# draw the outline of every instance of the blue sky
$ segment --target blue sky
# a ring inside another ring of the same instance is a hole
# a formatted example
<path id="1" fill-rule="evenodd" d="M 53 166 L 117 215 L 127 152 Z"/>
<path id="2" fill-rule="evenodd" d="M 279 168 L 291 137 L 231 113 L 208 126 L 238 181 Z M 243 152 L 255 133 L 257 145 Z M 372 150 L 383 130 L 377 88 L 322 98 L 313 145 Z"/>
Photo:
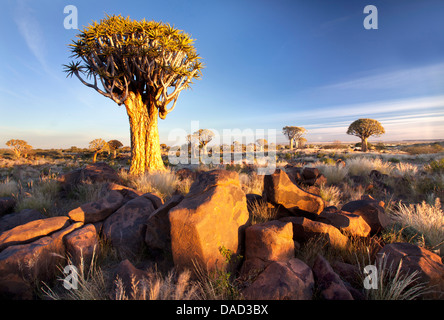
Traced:
<path id="1" fill-rule="evenodd" d="M 79 29 L 107 14 L 121 14 L 133 18 L 167 22 L 188 33 L 195 39 L 195 46 L 205 65 L 202 80 L 196 81 L 191 89 L 181 93 L 175 110 L 158 123 L 161 143 L 173 144 L 171 133 L 179 129 L 190 134 L 193 122 L 198 121 L 199 128 L 209 128 L 222 133 L 223 129 L 257 130 L 277 129 L 277 142 L 286 142 L 280 131 L 286 125 L 303 126 L 308 130 L 306 137 L 309 142 L 332 141 L 356 141 L 360 139 L 345 134 L 348 125 L 356 119 L 364 117 L 380 120 L 387 133 L 378 140 L 425 139 L 444 139 L 444 1 L 375 0 L 331 1 L 308 0 L 276 1 L 241 0 L 235 1 L 150 1 L 1 0 L 0 27 L 3 36 L 0 50 L 0 149 L 8 139 L 23 139 L 36 148 L 66 148 L 71 146 L 86 147 L 94 138 L 117 139 L 129 146 L 129 126 L 125 109 L 83 85 L 75 78 L 66 78 L 62 66 L 70 61 L 68 45 L 79 31 L 64 29 L 64 6 L 71 5 L 77 6 Z M 378 30 L 366 30 L 362 24 L 366 16 L 362 10 L 369 4 L 375 5 L 378 10 Z"/>

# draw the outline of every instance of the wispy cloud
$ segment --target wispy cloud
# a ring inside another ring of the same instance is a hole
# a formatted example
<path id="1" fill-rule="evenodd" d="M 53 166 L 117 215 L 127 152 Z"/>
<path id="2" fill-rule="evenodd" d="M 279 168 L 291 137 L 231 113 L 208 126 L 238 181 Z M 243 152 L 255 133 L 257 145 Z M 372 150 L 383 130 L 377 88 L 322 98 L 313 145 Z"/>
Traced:
<path id="1" fill-rule="evenodd" d="M 45 44 L 45 40 L 41 26 L 39 22 L 36 18 L 35 13 L 29 5 L 25 1 L 22 0 L 18 1 L 14 16 L 14 20 L 17 26 L 20 33 L 27 45 L 31 52 L 35 57 L 42 67 L 46 70 L 47 68 L 46 55 Z"/>
<path id="2" fill-rule="evenodd" d="M 433 113 L 421 114 L 417 113 L 403 116 L 397 116 L 383 117 L 378 119 L 385 129 L 386 133 L 379 138 L 371 138 L 375 140 L 395 140 L 418 139 L 444 139 L 444 112 L 435 112 Z M 311 125 L 305 126 L 308 131 L 308 138 L 314 141 L 332 141 L 336 140 L 347 141 L 354 141 L 356 138 L 346 135 L 346 131 L 351 122 L 341 121 L 334 121 L 330 123 Z"/>
<path id="3" fill-rule="evenodd" d="M 436 64 L 387 72 L 378 73 L 332 84 L 319 88 L 322 89 L 334 89 L 338 90 L 357 89 L 364 90 L 387 89 L 408 87 L 414 84 L 422 84 L 427 83 L 427 85 L 434 84 L 444 86 L 444 63 Z"/>
<path id="4" fill-rule="evenodd" d="M 304 110 L 295 112 L 277 113 L 260 118 L 263 120 L 270 121 L 277 121 L 281 120 L 290 121 L 304 121 L 306 124 L 325 119 L 334 120 L 342 120 L 342 118 L 357 117 L 371 117 L 374 115 L 379 115 L 397 112 L 398 113 L 423 110 L 425 113 L 432 109 L 440 108 L 444 111 L 444 95 L 437 96 L 415 98 L 400 99 L 345 105 L 339 105 L 326 107 L 313 110 Z"/>

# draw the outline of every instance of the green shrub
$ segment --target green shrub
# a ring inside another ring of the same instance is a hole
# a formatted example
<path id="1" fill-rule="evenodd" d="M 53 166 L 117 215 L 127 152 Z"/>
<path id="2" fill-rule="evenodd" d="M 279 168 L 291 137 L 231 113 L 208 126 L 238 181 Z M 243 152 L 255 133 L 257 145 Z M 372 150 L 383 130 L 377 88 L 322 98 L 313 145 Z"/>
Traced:
<path id="1" fill-rule="evenodd" d="M 438 153 L 444 151 L 444 147 L 437 143 L 429 145 L 414 145 L 401 148 L 401 150 L 406 152 L 412 155 L 425 154 L 429 154 Z"/>
<path id="2" fill-rule="evenodd" d="M 336 161 L 333 159 L 329 157 L 325 157 L 320 160 L 320 161 L 325 164 L 330 165 L 336 165 Z"/>
<path id="3" fill-rule="evenodd" d="M 439 159 L 441 160 L 434 160 L 430 162 L 428 166 L 426 166 L 426 170 L 427 170 L 433 173 L 444 173 L 444 158 Z"/>

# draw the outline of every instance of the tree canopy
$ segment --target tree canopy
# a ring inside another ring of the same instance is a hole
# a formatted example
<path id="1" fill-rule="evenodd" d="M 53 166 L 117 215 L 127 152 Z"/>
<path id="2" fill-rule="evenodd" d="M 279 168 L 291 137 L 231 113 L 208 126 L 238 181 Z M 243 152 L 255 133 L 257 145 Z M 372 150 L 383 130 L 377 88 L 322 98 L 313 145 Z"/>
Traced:
<path id="1" fill-rule="evenodd" d="M 89 149 L 94 152 L 93 161 L 95 164 L 98 153 L 101 152 L 109 150 L 109 146 L 107 142 L 104 140 L 99 138 L 92 140 L 89 144 Z"/>
<path id="2" fill-rule="evenodd" d="M 188 88 L 193 78 L 200 78 L 203 67 L 193 45 L 194 40 L 187 34 L 167 24 L 159 22 L 142 20 L 138 21 L 125 18 L 120 15 L 107 16 L 99 22 L 95 22 L 84 28 L 70 46 L 73 57 L 82 61 L 74 61 L 64 67 L 69 77 L 75 74 L 84 85 L 94 89 L 101 94 L 111 99 L 120 105 L 124 103 L 130 91 L 138 91 L 143 93 L 149 98 L 156 101 L 156 107 L 160 110 L 159 115 L 163 120 L 166 115 L 174 109 L 179 93 L 184 89 Z M 173 105 L 169 110 L 166 106 L 173 101 Z M 84 78 L 92 79 L 93 83 L 88 83 Z"/>
<path id="3" fill-rule="evenodd" d="M 24 140 L 16 139 L 12 139 L 8 141 L 7 140 L 6 144 L 14 153 L 17 158 L 20 158 L 22 155 L 23 153 L 26 157 L 26 154 L 33 148 Z"/>
<path id="4" fill-rule="evenodd" d="M 283 129 L 283 133 L 290 141 L 290 148 L 292 149 L 295 142 L 296 142 L 305 134 L 307 130 L 306 129 L 302 127 L 292 126 L 285 126 Z"/>

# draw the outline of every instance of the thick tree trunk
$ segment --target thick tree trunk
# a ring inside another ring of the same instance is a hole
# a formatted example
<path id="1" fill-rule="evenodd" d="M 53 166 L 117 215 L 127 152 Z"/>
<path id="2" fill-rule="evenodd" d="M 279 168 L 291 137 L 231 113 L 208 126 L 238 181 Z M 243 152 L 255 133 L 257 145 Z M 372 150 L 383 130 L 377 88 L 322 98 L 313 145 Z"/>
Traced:
<path id="1" fill-rule="evenodd" d="M 125 103 L 130 125 L 131 143 L 131 161 L 130 174 L 137 175 L 141 174 L 148 170 L 165 170 L 161 155 L 158 128 L 158 109 L 152 102 L 147 105 L 144 103 L 141 94 L 130 92 Z"/>
<path id="2" fill-rule="evenodd" d="M 368 138 L 361 138 L 361 149 L 363 152 L 367 152 L 368 148 L 367 146 L 367 142 Z"/>
<path id="3" fill-rule="evenodd" d="M 294 147 L 294 140 L 292 137 L 290 140 L 290 149 L 292 150 Z"/>
<path id="4" fill-rule="evenodd" d="M 98 155 L 98 151 L 94 153 L 93 158 L 93 163 L 96 163 L 97 155 Z"/>

